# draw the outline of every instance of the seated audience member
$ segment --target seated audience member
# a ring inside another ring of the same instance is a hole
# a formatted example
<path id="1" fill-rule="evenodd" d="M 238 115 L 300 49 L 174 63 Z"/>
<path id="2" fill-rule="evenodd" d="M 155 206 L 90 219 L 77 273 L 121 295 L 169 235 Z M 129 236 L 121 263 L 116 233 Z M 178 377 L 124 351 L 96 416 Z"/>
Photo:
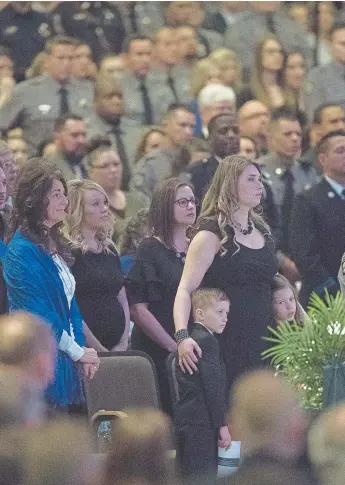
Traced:
<path id="1" fill-rule="evenodd" d="M 117 483 L 123 485 L 139 484 L 144 485 L 171 485 L 174 478 L 172 466 L 168 454 L 171 444 L 168 419 L 163 413 L 153 410 L 144 410 L 140 411 L 128 411 L 128 417 L 116 421 L 113 430 L 112 448 L 105 460 L 105 464 L 103 485 L 113 485 Z"/>
<path id="2" fill-rule="evenodd" d="M 1 379 L 3 374 L 10 371 L 16 378 L 25 393 L 26 420 L 33 422 L 43 420 L 45 409 L 43 402 L 43 394 L 47 387 L 52 384 L 55 375 L 56 345 L 54 337 L 50 327 L 42 320 L 38 317 L 25 312 L 16 312 L 8 316 L 1 317 L 0 322 L 0 359 Z"/>
<path id="3" fill-rule="evenodd" d="M 179 47 L 179 52 L 181 65 L 190 70 L 199 58 L 198 43 L 198 39 L 196 31 L 194 27 L 190 25 L 183 25 L 185 26 L 176 27 L 177 38 Z M 203 55 L 199 57 L 204 57 Z"/>
<path id="4" fill-rule="evenodd" d="M 39 76 L 46 75 L 48 71 L 47 70 L 47 56 L 46 52 L 42 51 L 37 54 L 28 68 L 25 73 L 25 79 L 27 80 L 39 77 Z"/>
<path id="5" fill-rule="evenodd" d="M 89 180 L 79 181 L 74 180 L 68 183 L 69 214 L 66 218 L 65 233 L 71 247 L 74 260 L 71 270 L 76 282 L 76 300 L 84 321 L 95 336 L 106 349 L 113 350 L 127 350 L 129 331 L 129 310 L 119 257 L 114 244 L 111 239 L 112 225 L 108 198 L 105 191 L 97 184 Z"/>
<path id="6" fill-rule="evenodd" d="M 14 194 L 16 182 L 17 182 L 18 169 L 18 165 L 11 150 L 5 142 L 0 141 L 0 164 L 4 172 L 6 179 L 6 196 L 7 198 L 6 203 L 10 208 L 12 205 L 12 198 Z"/>
<path id="7" fill-rule="evenodd" d="M 140 209 L 137 214 L 129 219 L 123 233 L 120 238 L 119 247 L 121 256 L 120 259 L 122 274 L 127 275 L 133 265 L 136 252 L 142 240 L 150 235 L 148 228 L 148 209 Z"/>
<path id="8" fill-rule="evenodd" d="M 51 157 L 61 171 L 66 181 L 76 179 L 80 179 L 88 177 L 83 161 L 86 151 L 86 145 L 87 133 L 84 120 L 80 116 L 72 114 L 67 114 L 57 119 L 54 130 L 54 143 L 57 151 L 55 155 Z"/>
<path id="9" fill-rule="evenodd" d="M 317 184 L 297 195 L 291 213 L 289 235 L 289 246 L 292 258 L 295 262 L 301 276 L 302 286 L 300 293 L 300 301 L 305 309 L 308 304 L 310 296 L 313 292 L 323 298 L 326 288 L 330 295 L 335 295 L 339 290 L 338 274 L 340 262 L 345 250 L 345 200 L 343 192 L 345 185 L 345 165 L 344 161 L 345 147 L 345 131 L 334 131 L 323 137 L 317 146 L 318 160 L 323 176 Z"/>
<path id="10" fill-rule="evenodd" d="M 0 130 L 4 131 L 14 127 L 21 127 L 23 131 L 23 137 L 28 144 L 30 157 L 36 153 L 39 145 L 45 138 L 52 136 L 55 122 L 60 117 L 71 111 L 79 116 L 86 117 L 92 112 L 93 96 L 93 88 L 91 83 L 81 82 L 71 77 L 71 72 L 75 48 L 74 40 L 63 36 L 58 36 L 49 40 L 46 45 L 47 63 L 47 74 L 19 84 L 15 87 L 12 99 L 0 109 Z"/>
<path id="11" fill-rule="evenodd" d="M 201 123 L 201 131 L 200 136 L 206 139 L 208 138 L 208 134 L 207 125 L 213 117 L 219 114 L 230 114 L 234 116 L 236 112 L 236 96 L 232 88 L 219 84 L 209 84 L 202 89 L 199 94 L 197 99 L 200 113 Z"/>
<path id="12" fill-rule="evenodd" d="M 277 108 L 286 104 L 286 94 L 284 90 L 283 79 L 283 66 L 285 55 L 280 41 L 274 36 L 270 35 L 263 40 L 257 45 L 255 61 L 251 73 L 250 81 L 249 85 L 243 87 L 237 96 L 237 107 L 239 108 L 246 102 L 254 99 L 263 103 L 271 109 Z"/>
<path id="13" fill-rule="evenodd" d="M 175 102 L 188 102 L 190 99 L 190 94 L 188 86 L 189 76 L 189 70 L 184 67 L 180 62 L 179 47 L 176 28 L 168 26 L 164 26 L 156 30 L 153 40 L 153 68 L 149 74 L 149 78 L 153 78 L 160 86 L 165 88 L 165 101 L 168 105 Z"/>
<path id="14" fill-rule="evenodd" d="M 123 90 L 119 83 L 113 80 L 102 77 L 98 77 L 96 81 L 95 90 L 94 111 L 94 115 L 89 118 L 88 123 L 88 131 L 89 139 L 96 137 L 106 137 L 111 143 L 112 148 L 119 153 L 123 166 L 123 189 L 127 190 L 129 185 L 134 159 L 136 147 L 141 135 L 142 127 L 138 122 L 124 118 Z"/>
<path id="15" fill-rule="evenodd" d="M 162 409 L 171 415 L 172 407 L 166 366 L 165 361 L 170 352 L 174 352 L 178 349 L 174 337 L 173 304 L 182 273 L 187 249 L 187 241 L 186 232 L 188 227 L 195 222 L 197 201 L 190 185 L 177 178 L 171 178 L 160 183 L 154 191 L 149 211 L 149 232 L 151 236 L 143 239 L 137 250 L 134 263 L 126 278 L 126 284 L 132 320 L 135 324 L 131 337 L 132 348 L 143 351 L 152 357 L 156 365 L 162 405 Z"/>
<path id="16" fill-rule="evenodd" d="M 13 154 L 15 160 L 19 168 L 25 164 L 28 160 L 28 148 L 26 143 L 24 139 L 20 138 L 9 138 L 8 137 L 7 142 L 8 147 Z"/>
<path id="17" fill-rule="evenodd" d="M 266 154 L 268 146 L 268 129 L 270 118 L 270 111 L 264 103 L 256 100 L 251 100 L 242 105 L 238 112 L 239 116 L 239 127 L 241 136 L 253 138 L 258 148 L 259 154 L 260 156 Z"/>
<path id="18" fill-rule="evenodd" d="M 322 138 L 332 131 L 345 130 L 345 110 L 339 105 L 331 103 L 327 103 L 320 106 L 315 110 L 312 125 L 310 129 L 310 147 L 302 156 L 303 160 L 317 167 L 317 162 L 316 145 Z"/>
<path id="19" fill-rule="evenodd" d="M 239 148 L 239 133 L 236 116 L 231 114 L 218 114 L 211 119 L 207 127 L 209 135 L 209 140 L 211 155 L 207 158 L 200 161 L 187 168 L 190 176 L 190 180 L 194 188 L 195 196 L 201 201 L 216 171 L 221 160 L 230 155 L 238 154 Z"/>
<path id="20" fill-rule="evenodd" d="M 303 54 L 300 50 L 296 49 L 286 54 L 283 67 L 283 83 L 285 94 L 286 105 L 292 109 L 298 114 L 300 123 L 301 123 L 302 129 L 306 123 L 304 92 L 304 87 L 307 73 L 305 60 Z"/>
<path id="21" fill-rule="evenodd" d="M 228 27 L 225 36 L 225 46 L 234 50 L 243 64 L 245 79 L 249 80 L 249 74 L 255 61 L 255 51 L 257 44 L 270 35 L 276 35 L 279 42 L 286 51 L 290 51 L 298 45 L 309 61 L 311 61 L 311 51 L 305 34 L 297 23 L 291 19 L 281 6 L 281 2 L 265 2 L 251 1 L 249 11 L 243 13 L 237 22 Z"/>
<path id="22" fill-rule="evenodd" d="M 147 155 L 151 154 L 155 150 L 165 148 L 167 144 L 167 136 L 163 128 L 154 126 L 148 129 L 142 136 L 138 143 L 134 160 L 134 163 L 136 163 L 140 160 Z"/>
<path id="23" fill-rule="evenodd" d="M 314 67 L 309 73 L 308 78 L 308 82 L 305 89 L 306 103 L 306 108 L 309 119 L 313 119 L 313 114 L 316 108 L 322 104 L 327 103 L 333 103 L 340 106 L 345 110 L 345 100 L 344 96 L 345 82 L 343 71 L 345 64 L 345 49 L 342 47 L 345 42 L 345 22 L 336 22 L 330 32 L 331 47 L 333 60 L 325 65 Z"/>
<path id="24" fill-rule="evenodd" d="M 123 231 L 128 219 L 137 213 L 140 208 L 142 208 L 142 204 L 136 193 L 132 192 L 127 192 L 122 190 L 123 165 L 118 153 L 113 150 L 109 141 L 105 139 L 94 139 L 94 145 L 89 147 L 91 151 L 88 156 L 88 165 L 87 172 L 89 178 L 101 186 L 106 193 L 109 200 L 109 207 L 110 211 L 115 217 L 113 229 L 113 239 L 116 244 Z"/>
<path id="25" fill-rule="evenodd" d="M 162 125 L 167 137 L 167 143 L 166 147 L 155 151 L 139 160 L 134 168 L 130 187 L 132 191 L 139 195 L 140 199 L 144 205 L 148 206 L 150 202 L 155 186 L 164 179 L 169 178 L 179 165 L 182 167 L 188 164 L 190 159 L 189 154 L 188 147 L 193 135 L 195 124 L 195 117 L 188 107 L 182 104 L 173 104 L 169 108 L 164 118 Z"/>
<path id="26" fill-rule="evenodd" d="M 217 31 L 219 34 L 224 35 L 228 27 L 230 27 L 234 24 L 240 19 L 243 12 L 247 10 L 247 2 L 229 1 L 220 2 L 218 8 L 213 12 L 206 16 L 204 24 L 209 29 Z"/>
<path id="27" fill-rule="evenodd" d="M 198 42 L 198 49 L 200 57 L 205 57 L 211 53 L 214 50 L 223 46 L 223 37 L 215 31 L 202 27 L 205 17 L 205 13 L 203 7 L 203 2 L 195 1 L 185 1 L 181 3 L 173 1 L 165 2 L 164 9 L 164 13 L 165 23 L 168 25 L 178 27 L 186 25 L 192 25 L 196 30 Z"/>
<path id="28" fill-rule="evenodd" d="M 7 4 L 1 12 L 0 25 L 0 43 L 11 49 L 15 70 L 15 78 L 17 82 L 25 80 L 25 72 L 37 54 L 43 50 L 46 42 L 53 34 L 53 30 L 50 19 L 44 14 L 37 12 L 32 9 L 32 2 L 7 2 Z"/>
<path id="29" fill-rule="evenodd" d="M 261 470 L 268 466 L 272 471 L 273 479 L 269 483 L 279 485 L 281 477 L 287 476 L 291 477 L 296 472 L 305 483 L 311 483 L 306 469 L 299 465 L 306 453 L 308 418 L 306 413 L 302 409 L 290 384 L 279 376 L 268 370 L 257 370 L 249 373 L 238 379 L 234 386 L 231 398 L 230 415 L 230 428 L 234 436 L 241 441 L 241 448 L 243 455 L 239 468 L 229 479 L 229 483 L 246 483 L 245 478 L 250 471 L 260 478 Z M 290 483 L 295 483 L 293 479 Z"/>
<path id="30" fill-rule="evenodd" d="M 320 414 L 313 423 L 309 432 L 308 441 L 308 453 L 317 481 L 321 485 L 342 485 L 345 471 L 344 460 L 343 460 L 345 445 L 345 430 L 344 426 L 345 420 L 345 408 L 342 402 L 334 408 Z"/>
<path id="31" fill-rule="evenodd" d="M 273 111 L 269 127 L 269 132 L 271 148 L 268 154 L 258 159 L 258 163 L 263 167 L 264 176 L 269 183 L 273 192 L 274 200 L 278 209 L 281 233 L 277 243 L 278 254 L 280 267 L 284 275 L 293 283 L 298 279 L 299 275 L 295 265 L 291 257 L 288 238 L 290 218 L 293 204 L 295 196 L 307 188 L 318 182 L 319 178 L 314 167 L 299 159 L 301 152 L 302 132 L 300 124 L 295 113 L 287 108 L 281 108 Z"/>
<path id="32" fill-rule="evenodd" d="M 224 84 L 222 78 L 221 69 L 213 62 L 208 58 L 205 58 L 196 62 L 191 70 L 190 75 L 189 82 L 191 97 L 193 98 L 190 104 L 192 110 L 196 117 L 196 123 L 195 132 L 196 136 L 202 136 L 202 123 L 201 121 L 198 103 L 198 96 L 201 90 L 206 86 L 210 84 Z"/>
<path id="33" fill-rule="evenodd" d="M 240 150 L 238 153 L 238 155 L 255 160 L 258 158 L 258 151 L 255 142 L 252 138 L 244 136 L 240 136 Z"/>
<path id="34" fill-rule="evenodd" d="M 6 47 L 0 44 L 0 108 L 7 102 L 11 99 L 15 85 L 14 72 L 14 63 L 12 57 L 11 51 Z"/>
<path id="35" fill-rule="evenodd" d="M 92 57 L 92 53 L 90 48 L 88 44 L 81 41 L 76 41 L 74 56 L 72 67 L 72 76 L 80 80 L 92 81 L 97 73 L 97 69 Z"/>
<path id="36" fill-rule="evenodd" d="M 101 61 L 100 60 L 98 75 L 102 78 L 112 80 L 120 83 L 123 79 L 125 74 L 125 70 L 126 64 L 124 56 L 119 56 L 110 55 L 103 57 Z"/>
<path id="37" fill-rule="evenodd" d="M 242 68 L 235 52 L 229 49 L 225 48 L 220 48 L 211 53 L 208 59 L 214 63 L 217 68 L 221 70 L 221 78 L 224 84 L 232 88 L 236 93 L 239 91 L 242 84 Z M 226 3 L 238 3 L 236 2 L 223 2 Z"/>
<path id="38" fill-rule="evenodd" d="M 202 357 L 198 362 L 198 371 L 192 374 L 184 373 L 179 366 L 178 359 L 176 359 L 176 376 L 179 400 L 176 404 L 174 414 L 175 433 L 177 448 L 177 461 L 182 475 L 186 477 L 207 476 L 211 480 L 216 478 L 218 466 L 218 447 L 229 449 L 231 445 L 231 438 L 226 421 L 228 408 L 227 401 L 227 387 L 225 366 L 218 341 L 216 336 L 222 333 L 227 323 L 230 304 L 228 297 L 221 290 L 206 288 L 202 288 L 192 293 L 192 311 L 194 324 L 189 334 L 199 346 L 202 352 Z"/>
<path id="39" fill-rule="evenodd" d="M 291 322 L 295 321 L 298 323 L 303 323 L 306 314 L 300 303 L 299 304 L 297 293 L 295 287 L 282 275 L 277 273 L 274 277 L 272 286 L 273 294 L 273 305 L 276 323 L 288 321 Z"/>
<path id="40" fill-rule="evenodd" d="M 4 277 L 7 289 L 10 311 L 22 310 L 33 313 L 43 318 L 53 331 L 58 349 L 54 378 L 46 390 L 45 397 L 51 410 L 66 412 L 69 404 L 83 405 L 84 397 L 81 379 L 81 372 L 87 377 L 92 378 L 99 365 L 99 360 L 95 349 L 86 347 L 82 319 L 75 300 L 75 282 L 67 263 L 70 259 L 70 251 L 61 235 L 59 227 L 64 219 L 66 209 L 68 205 L 66 184 L 58 167 L 46 159 L 30 159 L 21 169 L 14 198 L 11 232 L 8 237 L 9 242 L 4 259 Z M 46 204 L 41 203 L 46 200 Z"/>

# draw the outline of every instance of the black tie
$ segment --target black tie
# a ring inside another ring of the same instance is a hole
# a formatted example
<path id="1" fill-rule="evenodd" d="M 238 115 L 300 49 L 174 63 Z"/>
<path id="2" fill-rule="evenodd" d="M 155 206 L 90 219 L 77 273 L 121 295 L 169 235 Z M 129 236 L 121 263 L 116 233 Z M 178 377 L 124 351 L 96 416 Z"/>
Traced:
<path id="1" fill-rule="evenodd" d="M 125 149 L 123 141 L 121 136 L 121 132 L 120 128 L 116 126 L 117 127 L 114 127 L 112 131 L 115 137 L 117 151 L 120 158 L 122 162 L 123 168 L 123 175 L 122 188 L 123 190 L 127 190 L 129 185 L 130 173 L 128 158 Z"/>
<path id="2" fill-rule="evenodd" d="M 153 121 L 152 110 L 150 100 L 148 94 L 147 88 L 144 80 L 142 80 L 140 86 L 140 88 L 142 96 L 142 100 L 144 108 L 144 124 L 148 125 L 152 125 Z"/>
<path id="3" fill-rule="evenodd" d="M 286 169 L 284 173 L 281 178 L 282 178 L 285 187 L 283 200 L 282 205 L 282 224 L 283 222 L 282 233 L 283 237 L 282 244 L 282 248 L 283 252 L 288 253 L 288 238 L 290 218 L 295 194 L 293 185 L 294 181 L 294 177 L 290 169 Z"/>
<path id="4" fill-rule="evenodd" d="M 68 97 L 68 92 L 65 86 L 61 86 L 59 90 L 60 98 L 60 116 L 62 116 L 68 113 L 69 112 Z"/>
<path id="5" fill-rule="evenodd" d="M 276 26 L 274 20 L 273 14 L 267 14 L 266 17 L 266 27 L 268 31 L 269 32 L 274 35 L 276 34 Z"/>
<path id="6" fill-rule="evenodd" d="M 168 86 L 169 86 L 174 96 L 176 102 L 177 100 L 178 102 L 178 98 L 174 82 L 174 80 L 170 75 L 167 79 Z"/>

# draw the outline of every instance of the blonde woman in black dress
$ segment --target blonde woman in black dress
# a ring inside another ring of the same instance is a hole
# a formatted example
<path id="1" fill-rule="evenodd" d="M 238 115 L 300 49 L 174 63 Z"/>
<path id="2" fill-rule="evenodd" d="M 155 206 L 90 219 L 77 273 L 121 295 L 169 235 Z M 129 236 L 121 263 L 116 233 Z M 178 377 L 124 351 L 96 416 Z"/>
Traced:
<path id="1" fill-rule="evenodd" d="M 267 332 L 267 326 L 274 324 L 274 318 L 272 304 L 272 280 L 277 270 L 277 264 L 274 252 L 274 244 L 268 225 L 257 211 L 262 197 L 263 191 L 260 169 L 252 160 L 238 156 L 231 156 L 224 159 L 219 165 L 202 205 L 201 213 L 194 228 L 183 273 L 174 304 L 175 338 L 178 345 L 179 361 L 182 369 L 191 373 L 196 371 L 196 361 L 202 357 L 200 349 L 194 340 L 189 337 L 187 328 L 191 305 L 191 295 L 200 285 L 222 289 L 230 299 L 230 310 L 228 324 L 220 339 L 227 370 L 229 388 L 237 376 L 243 372 L 261 365 L 261 352 L 267 347 L 263 338 Z"/>

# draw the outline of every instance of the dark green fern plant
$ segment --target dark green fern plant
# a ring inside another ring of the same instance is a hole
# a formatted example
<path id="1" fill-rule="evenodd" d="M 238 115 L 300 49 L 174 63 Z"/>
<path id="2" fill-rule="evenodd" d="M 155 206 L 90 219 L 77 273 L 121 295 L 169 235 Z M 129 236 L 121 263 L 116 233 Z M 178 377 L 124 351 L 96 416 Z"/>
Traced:
<path id="1" fill-rule="evenodd" d="M 273 345 L 261 355 L 265 359 L 270 359 L 272 366 L 276 367 L 294 386 L 300 395 L 301 402 L 305 408 L 318 410 L 322 408 L 323 384 L 323 366 L 328 365 L 344 364 L 345 360 L 345 300 L 340 291 L 334 298 L 326 294 L 325 301 L 314 294 L 311 299 L 304 325 L 295 323 L 283 322 L 275 329 L 269 328 L 271 335 L 265 339 Z"/>

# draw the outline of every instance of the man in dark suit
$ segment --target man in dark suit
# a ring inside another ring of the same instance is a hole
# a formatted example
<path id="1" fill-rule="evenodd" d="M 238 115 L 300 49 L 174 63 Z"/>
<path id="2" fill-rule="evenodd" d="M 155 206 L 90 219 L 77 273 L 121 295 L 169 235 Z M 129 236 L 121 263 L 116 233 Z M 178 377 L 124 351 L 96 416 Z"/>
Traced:
<path id="1" fill-rule="evenodd" d="M 198 343 L 202 351 L 202 357 L 198 362 L 198 372 L 191 374 L 183 372 L 176 361 L 176 375 L 179 399 L 176 405 L 174 419 L 176 428 L 177 450 L 177 461 L 181 468 L 182 473 L 187 476 L 206 475 L 210 478 L 216 478 L 217 468 L 217 446 L 229 449 L 231 443 L 231 439 L 226 422 L 227 405 L 226 392 L 226 372 L 218 340 L 214 334 L 221 334 L 225 327 L 230 305 L 228 298 L 221 290 L 204 288 L 192 293 L 192 307 L 195 324 L 189 335 Z M 179 330 L 175 335 L 177 343 L 183 340 L 185 330 Z"/>
<path id="2" fill-rule="evenodd" d="M 336 131 L 328 134 L 320 140 L 317 146 L 318 160 L 323 172 L 323 177 L 320 182 L 298 195 L 295 200 L 291 216 L 289 232 L 289 243 L 293 259 L 302 277 L 302 286 L 300 297 L 302 305 L 307 306 L 312 291 L 323 297 L 325 290 L 334 295 L 339 289 L 337 276 L 342 256 L 345 251 L 345 131 Z"/>
<path id="3" fill-rule="evenodd" d="M 240 145 L 239 129 L 236 116 L 231 114 L 219 114 L 212 118 L 208 125 L 209 140 L 211 151 L 211 156 L 194 164 L 189 168 L 190 180 L 194 187 L 195 196 L 201 201 L 211 181 L 220 161 L 227 156 L 238 153 Z"/>

